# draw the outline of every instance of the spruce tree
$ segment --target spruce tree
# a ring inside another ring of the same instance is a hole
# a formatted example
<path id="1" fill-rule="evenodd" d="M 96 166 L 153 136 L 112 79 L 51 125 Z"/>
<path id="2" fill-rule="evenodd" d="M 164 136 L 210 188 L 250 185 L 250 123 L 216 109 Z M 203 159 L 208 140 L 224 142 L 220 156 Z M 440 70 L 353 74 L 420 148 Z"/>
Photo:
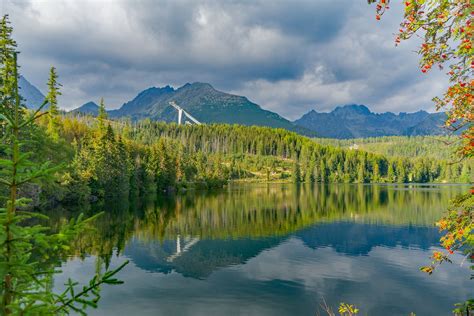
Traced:
<path id="1" fill-rule="evenodd" d="M 403 183 L 407 182 L 407 173 L 405 167 L 404 161 L 400 158 L 398 159 L 397 160 L 396 170 L 397 172 L 397 182 L 399 183 Z M 424 182 L 423 180 L 423 176 L 421 168 L 419 169 L 420 173 L 418 178 L 418 182 Z"/>
<path id="2" fill-rule="evenodd" d="M 292 175 L 292 181 L 295 183 L 300 183 L 301 181 L 301 176 L 300 165 L 298 160 L 295 160 L 293 164 Z"/>
<path id="3" fill-rule="evenodd" d="M 388 165 L 387 174 L 387 181 L 390 183 L 394 183 L 396 179 L 396 175 L 395 170 L 393 164 L 393 162 L 389 161 Z"/>
<path id="4" fill-rule="evenodd" d="M 15 96 L 15 89 L 13 77 L 15 76 L 16 66 L 14 63 L 14 56 L 16 52 L 17 43 L 12 39 L 12 33 L 13 29 L 10 25 L 8 15 L 4 15 L 0 22 L 0 91 L 2 98 L 6 101 L 10 98 L 10 102 L 0 102 L 0 111 L 12 117 L 14 110 L 14 103 L 12 101 Z M 2 125 L 6 124 L 5 120 L 1 120 Z"/>
<path id="5" fill-rule="evenodd" d="M 56 68 L 51 66 L 49 79 L 47 84 L 48 88 L 48 93 L 46 97 L 49 106 L 48 113 L 48 130 L 47 128 L 48 133 L 54 140 L 58 140 L 59 136 L 59 125 L 58 118 L 59 110 L 57 97 L 62 94 L 59 90 L 60 85 L 57 80 L 58 80 L 58 76 L 56 72 Z"/>
<path id="6" fill-rule="evenodd" d="M 323 159 L 321 159 L 320 162 L 320 169 L 319 167 L 320 175 L 320 181 L 321 183 L 325 183 L 327 180 L 327 170 L 326 165 Z"/>
<path id="7" fill-rule="evenodd" d="M 106 119 L 107 121 L 108 115 L 105 107 L 104 98 L 101 98 L 99 105 L 98 114 L 98 118 L 97 116 L 99 126 L 99 130 L 103 132 L 103 130 L 104 132 L 106 127 L 105 123 Z"/>
<path id="8" fill-rule="evenodd" d="M 364 183 L 365 181 L 364 168 L 364 164 L 362 163 L 360 163 L 358 167 L 358 171 L 357 182 L 360 183 Z"/>
<path id="9" fill-rule="evenodd" d="M 315 182 L 315 175 L 316 161 L 314 155 L 312 155 L 308 164 L 308 167 L 305 174 L 305 182 L 307 182 L 311 183 Z"/>
<path id="10" fill-rule="evenodd" d="M 376 161 L 373 162 L 372 180 L 373 183 L 376 183 L 380 181 L 380 170 L 379 163 Z"/>
<path id="11" fill-rule="evenodd" d="M 53 315 L 69 313 L 71 311 L 82 313 L 87 306 L 95 306 L 100 296 L 98 290 L 102 283 L 114 284 L 121 283 L 113 277 L 126 263 L 117 269 L 94 277 L 85 288 L 79 289 L 76 283 L 70 279 L 63 293 L 52 292 L 52 277 L 58 272 L 54 258 L 64 257 L 72 253 L 69 245 L 94 217 L 84 220 L 82 216 L 61 227 L 60 231 L 55 234 L 49 232 L 50 227 L 37 224 L 32 226 L 31 222 L 44 220 L 48 218 L 38 213 L 19 210 L 29 205 L 30 201 L 20 195 L 20 188 L 34 181 L 39 181 L 56 172 L 60 168 L 50 165 L 49 160 L 39 164 L 31 159 L 36 155 L 27 148 L 34 148 L 29 130 L 42 115 L 41 111 L 47 103 L 47 99 L 34 113 L 26 112 L 21 102 L 18 85 L 17 53 L 12 49 L 11 30 L 6 15 L 0 24 L 0 51 L 1 71 L 0 94 L 0 121 L 3 127 L 2 142 L 0 146 L 0 185 L 4 188 L 1 192 L 9 192 L 0 199 L 5 202 L 0 205 L 0 282 L 0 315 Z"/>

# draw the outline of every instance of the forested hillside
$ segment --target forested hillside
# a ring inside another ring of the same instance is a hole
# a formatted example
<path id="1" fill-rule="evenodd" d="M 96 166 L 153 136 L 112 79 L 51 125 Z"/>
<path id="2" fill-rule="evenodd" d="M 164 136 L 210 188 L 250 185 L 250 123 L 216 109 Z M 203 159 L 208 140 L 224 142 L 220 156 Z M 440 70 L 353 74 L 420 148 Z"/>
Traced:
<path id="1" fill-rule="evenodd" d="M 52 125 L 49 117 L 44 117 L 36 135 L 43 145 L 38 152 L 59 162 L 65 162 L 68 166 L 67 172 L 61 174 L 59 180 L 42 189 L 45 195 L 52 194 L 59 201 L 95 198 L 114 198 L 136 194 L 180 188 L 221 186 L 228 181 L 279 181 L 332 183 L 337 182 L 351 183 L 390 182 L 470 182 L 473 166 L 467 162 L 450 165 L 447 161 L 423 157 L 414 158 L 390 157 L 358 150 L 348 150 L 320 144 L 311 139 L 286 130 L 263 127 L 218 124 L 202 125 L 183 125 L 155 122 L 147 120 L 134 123 L 127 121 L 109 121 L 102 104 L 97 118 L 86 116 L 56 116 Z"/>
<path id="2" fill-rule="evenodd" d="M 357 149 L 387 156 L 388 157 L 405 157 L 409 158 L 426 157 L 451 161 L 454 162 L 459 160 L 449 145 L 459 140 L 454 136 L 393 136 L 386 136 L 382 137 L 375 137 L 348 139 L 317 138 L 315 141 L 320 144 L 349 149 Z"/>
<path id="3" fill-rule="evenodd" d="M 179 140 L 189 150 L 210 153 L 233 154 L 243 154 L 261 156 L 271 156 L 296 162 L 301 168 L 302 179 L 324 182 L 372 182 L 383 181 L 392 182 L 396 181 L 403 182 L 451 181 L 460 181 L 463 167 L 466 175 L 472 166 L 465 164 L 449 166 L 459 180 L 455 180 L 447 171 L 448 177 L 444 176 L 446 160 L 429 160 L 420 150 L 417 154 L 402 156 L 388 155 L 394 158 L 387 158 L 380 154 L 368 153 L 362 150 L 345 150 L 319 144 L 311 139 L 280 129 L 273 129 L 258 127 L 246 127 L 235 125 L 217 125 L 183 126 L 144 121 L 139 123 L 131 133 L 134 138 L 147 142 L 157 137 L 162 137 Z M 413 151 L 407 143 L 407 152 Z M 403 146 L 399 146 L 399 150 L 404 151 Z M 444 158 L 449 158 L 447 153 Z"/>

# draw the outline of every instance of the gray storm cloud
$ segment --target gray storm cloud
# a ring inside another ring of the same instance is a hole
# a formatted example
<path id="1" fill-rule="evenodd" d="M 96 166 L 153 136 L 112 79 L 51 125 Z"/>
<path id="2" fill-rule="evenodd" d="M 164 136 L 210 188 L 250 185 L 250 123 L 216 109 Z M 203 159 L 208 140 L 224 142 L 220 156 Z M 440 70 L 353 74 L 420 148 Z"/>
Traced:
<path id="1" fill-rule="evenodd" d="M 288 118 L 293 119 L 313 108 L 319 111 L 328 111 L 338 105 L 350 103 L 366 104 L 376 111 L 413 111 L 434 108 L 430 98 L 441 93 L 445 84 L 442 73 L 436 72 L 423 76 L 417 68 L 418 56 L 412 51 L 417 47 L 415 42 L 405 43 L 400 47 L 394 48 L 393 36 L 402 17 L 401 9 L 394 1 L 391 11 L 378 23 L 374 17 L 374 8 L 367 5 L 366 1 L 329 0 L 267 1 L 263 0 L 193 1 L 58 0 L 28 1 L 2 0 L 2 14 L 10 14 L 21 55 L 22 73 L 43 91 L 49 66 L 54 65 L 58 68 L 63 88 L 63 95 L 60 101 L 63 108 L 72 108 L 103 96 L 110 108 L 116 108 L 149 86 L 179 85 L 196 81 L 208 82 L 219 89 L 246 96 L 253 101 Z"/>

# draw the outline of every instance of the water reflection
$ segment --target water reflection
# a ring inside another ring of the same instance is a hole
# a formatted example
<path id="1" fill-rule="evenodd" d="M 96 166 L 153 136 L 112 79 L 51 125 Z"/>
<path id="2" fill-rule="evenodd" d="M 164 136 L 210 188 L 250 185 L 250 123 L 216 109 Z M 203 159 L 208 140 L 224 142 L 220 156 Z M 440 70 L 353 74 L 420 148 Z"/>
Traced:
<path id="1" fill-rule="evenodd" d="M 469 269 L 450 266 L 430 278 L 418 271 L 419 266 L 426 263 L 429 249 L 438 244 L 439 235 L 433 224 L 453 196 L 464 189 L 456 186 L 385 186 L 341 185 L 327 186 L 254 185 L 250 186 L 232 186 L 219 192 L 207 193 L 192 192 L 184 195 L 143 199 L 137 203 L 121 203 L 122 210 L 110 210 L 97 223 L 97 231 L 82 236 L 77 242 L 78 255 L 86 253 L 103 257 L 113 265 L 128 257 L 133 263 L 124 273 L 126 286 L 104 290 L 104 299 L 97 315 L 136 313 L 143 315 L 218 315 L 228 313 L 232 315 L 281 315 L 314 314 L 319 300 L 324 297 L 329 303 L 336 304 L 340 301 L 356 303 L 371 315 L 400 315 L 415 311 L 420 315 L 441 315 L 450 311 L 453 303 L 466 298 L 474 290 L 468 280 Z M 90 257 L 83 262 L 75 258 L 65 265 L 65 271 L 81 278 L 94 265 Z M 69 215 L 65 213 L 52 220 L 58 223 L 65 220 Z M 452 289 L 449 294 L 440 289 L 449 283 Z M 120 300 L 124 294 L 127 298 L 127 304 Z"/>
<path id="2" fill-rule="evenodd" d="M 314 249 L 325 247 L 331 247 L 337 252 L 349 255 L 368 255 L 371 250 L 376 247 L 395 247 L 400 246 L 404 248 L 417 248 L 426 250 L 439 244 L 439 234 L 437 229 L 433 227 L 423 227 L 410 225 L 406 226 L 398 226 L 374 225 L 345 222 L 334 223 L 314 226 L 296 233 L 295 235 L 299 237 L 307 247 Z"/>

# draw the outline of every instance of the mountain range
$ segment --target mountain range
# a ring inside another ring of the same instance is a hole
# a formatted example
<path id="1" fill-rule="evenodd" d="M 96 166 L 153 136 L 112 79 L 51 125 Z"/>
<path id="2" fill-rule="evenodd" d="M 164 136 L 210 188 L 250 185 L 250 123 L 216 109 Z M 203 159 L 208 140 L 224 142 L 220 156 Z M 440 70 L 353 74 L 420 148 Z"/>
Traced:
<path id="1" fill-rule="evenodd" d="M 446 118 L 446 114 L 442 112 L 438 113 L 429 113 L 425 111 L 420 111 L 412 113 L 408 113 L 402 112 L 397 115 L 391 112 L 379 113 L 371 112 L 365 105 L 347 105 L 337 107 L 332 111 L 328 113 L 321 113 L 313 110 L 305 114 L 293 123 L 314 131 L 320 137 L 337 138 L 342 139 L 387 136 L 407 136 L 430 135 L 436 135 L 446 133 L 442 127 Z"/>
<path id="2" fill-rule="evenodd" d="M 122 105 L 119 109 L 108 111 L 110 118 L 119 118 L 128 117 L 135 121 L 146 118 L 158 121 L 177 122 L 178 115 L 176 110 L 169 104 L 172 100 L 199 121 L 203 123 L 221 123 L 264 126 L 287 129 L 308 136 L 316 136 L 313 131 L 297 125 L 273 112 L 265 110 L 245 97 L 224 93 L 213 88 L 210 84 L 197 82 L 192 84 L 188 83 L 176 89 L 169 86 L 159 88 L 151 87 L 141 92 L 132 100 Z M 93 103 L 89 102 L 72 111 L 93 114 L 97 111 Z"/>
<path id="3" fill-rule="evenodd" d="M 153 120 L 169 122 L 177 121 L 177 111 L 169 104 L 172 100 L 202 123 L 221 123 L 264 126 L 287 129 L 308 136 L 312 136 L 336 138 L 351 138 L 399 135 L 407 136 L 444 134 L 442 126 L 446 117 L 445 113 L 430 113 L 423 111 L 395 114 L 391 112 L 379 113 L 372 112 L 364 105 L 346 105 L 336 107 L 333 111 L 325 113 L 312 110 L 293 122 L 274 112 L 269 111 L 250 101 L 246 97 L 226 93 L 217 90 L 207 83 L 196 82 L 186 84 L 176 89 L 170 86 L 160 87 L 152 87 L 142 91 L 133 99 L 125 103 L 118 109 L 108 111 L 110 118 L 121 118 L 128 117 L 133 120 L 148 118 Z M 21 92 L 30 108 L 38 107 L 44 98 L 43 94 L 25 79 L 21 76 L 20 81 Z M 81 113 L 91 115 L 98 115 L 98 105 L 93 102 L 88 102 L 69 113 Z"/>

